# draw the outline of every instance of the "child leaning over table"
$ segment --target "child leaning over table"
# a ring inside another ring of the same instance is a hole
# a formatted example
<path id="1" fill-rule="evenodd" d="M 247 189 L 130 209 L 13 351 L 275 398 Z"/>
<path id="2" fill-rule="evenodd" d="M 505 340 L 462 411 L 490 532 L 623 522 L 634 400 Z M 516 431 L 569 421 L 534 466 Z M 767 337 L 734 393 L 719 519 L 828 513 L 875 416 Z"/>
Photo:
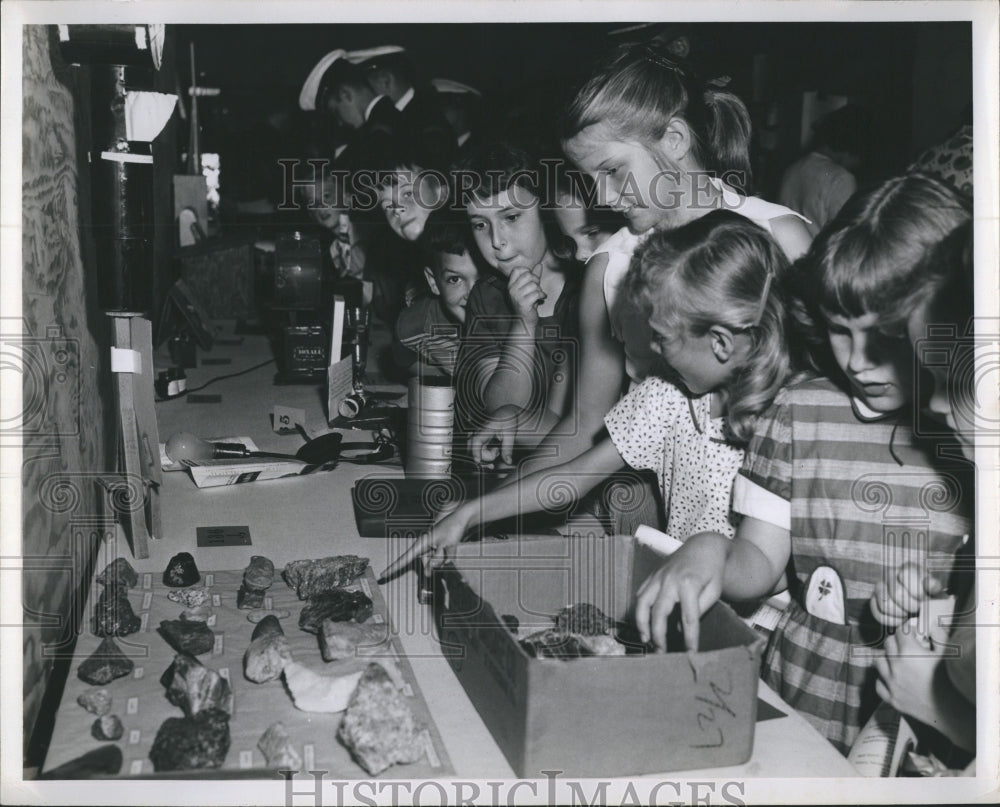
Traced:
<path id="1" fill-rule="evenodd" d="M 425 223 L 418 245 L 425 264 L 424 275 L 429 291 L 401 312 L 395 325 L 393 357 L 397 365 L 412 375 L 427 374 L 453 376 L 470 293 L 479 278 L 481 258 L 471 236 L 471 231 L 465 217 L 457 218 L 446 209 L 432 214 Z"/>
<path id="2" fill-rule="evenodd" d="M 914 387 L 912 347 L 904 334 L 893 333 L 892 291 L 907 285 L 926 250 L 970 217 L 968 206 L 952 189 L 926 176 L 914 175 L 890 180 L 869 193 L 855 195 L 792 271 L 793 286 L 816 332 L 831 375 L 789 384 L 759 420 L 733 491 L 733 510 L 743 516 L 734 539 L 708 532 L 693 536 L 639 588 L 635 616 L 641 635 L 664 647 L 667 618 L 679 602 L 687 645 L 697 648 L 699 616 L 722 596 L 734 600 L 757 599 L 773 592 L 787 569 L 792 600 L 772 633 L 763 662 L 763 679 L 845 755 L 878 704 L 874 663 L 886 631 L 872 613 L 868 602 L 877 585 L 906 561 L 945 570 L 971 525 L 964 463 L 946 459 L 943 443 L 915 435 L 912 425 Z"/>

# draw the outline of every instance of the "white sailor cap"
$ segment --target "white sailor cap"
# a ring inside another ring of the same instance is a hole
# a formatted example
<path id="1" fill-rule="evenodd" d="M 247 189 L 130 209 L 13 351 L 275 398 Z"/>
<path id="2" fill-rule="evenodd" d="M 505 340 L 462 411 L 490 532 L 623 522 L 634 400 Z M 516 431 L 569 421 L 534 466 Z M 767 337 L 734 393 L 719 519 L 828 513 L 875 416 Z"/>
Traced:
<path id="1" fill-rule="evenodd" d="M 342 49 L 337 49 L 328 53 L 316 64 L 303 84 L 299 97 L 299 105 L 302 110 L 311 111 L 316 109 L 317 95 L 323 76 L 334 62 L 347 56 L 347 52 Z"/>
<path id="2" fill-rule="evenodd" d="M 374 66 L 376 58 L 397 54 L 405 53 L 405 48 L 394 45 L 385 45 L 371 48 L 347 52 L 344 57 L 354 64 L 359 65 L 371 62 L 370 66 Z"/>
<path id="3" fill-rule="evenodd" d="M 481 92 L 475 88 L 454 80 L 443 78 L 436 78 L 431 80 L 431 84 L 438 93 L 469 94 L 481 97 Z"/>

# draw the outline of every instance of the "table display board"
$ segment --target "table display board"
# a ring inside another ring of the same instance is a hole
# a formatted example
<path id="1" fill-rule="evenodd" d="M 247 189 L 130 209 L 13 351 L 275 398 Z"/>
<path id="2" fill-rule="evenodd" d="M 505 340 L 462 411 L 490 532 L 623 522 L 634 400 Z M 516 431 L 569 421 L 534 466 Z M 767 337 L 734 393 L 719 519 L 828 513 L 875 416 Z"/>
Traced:
<path id="1" fill-rule="evenodd" d="M 207 623 L 215 635 L 214 648 L 196 658 L 230 682 L 233 694 L 229 749 L 220 768 L 157 773 L 149 757 L 157 732 L 167 718 L 183 716 L 182 710 L 167 700 L 161 677 L 178 654 L 156 630 L 163 620 L 178 620 L 186 606 L 167 597 L 178 589 L 165 586 L 159 574 L 140 573 L 137 585 L 129 590 L 128 599 L 142 626 L 137 632 L 113 640 L 134 665 L 132 673 L 102 686 L 113 699 L 108 715 L 118 715 L 125 729 L 118 743 L 125 759 L 118 777 L 211 778 L 258 773 L 262 779 L 280 776 L 276 769 L 269 768 L 257 742 L 274 723 L 282 723 L 303 764 L 302 770 L 322 770 L 339 779 L 370 778 L 336 736 L 344 714 L 300 711 L 295 705 L 283 675 L 262 684 L 245 678 L 243 660 L 256 624 L 247 617 L 254 612 L 237 608 L 237 593 L 243 580 L 243 570 L 203 572 L 197 586 L 209 587 L 211 613 Z M 264 610 L 280 617 L 293 660 L 321 675 L 342 675 L 363 670 L 373 661 L 392 668 L 402 685 L 398 687 L 421 729 L 418 736 L 425 752 L 418 762 L 390 766 L 380 776 L 395 779 L 437 778 L 455 773 L 409 664 L 387 617 L 386 604 L 370 568 L 345 589 L 362 591 L 374 604 L 366 624 L 377 627 L 376 638 L 358 656 L 331 662 L 323 661 L 317 635 L 299 629 L 298 619 L 305 602 L 282 580 L 279 568 L 264 598 Z M 78 703 L 78 696 L 98 690 L 77 676 L 81 663 L 93 654 L 102 640 L 93 634 L 89 617 L 86 630 L 79 639 L 44 767 L 47 772 L 105 744 L 91 735 L 96 716 Z M 102 588 L 95 583 L 88 608 L 93 609 Z"/>

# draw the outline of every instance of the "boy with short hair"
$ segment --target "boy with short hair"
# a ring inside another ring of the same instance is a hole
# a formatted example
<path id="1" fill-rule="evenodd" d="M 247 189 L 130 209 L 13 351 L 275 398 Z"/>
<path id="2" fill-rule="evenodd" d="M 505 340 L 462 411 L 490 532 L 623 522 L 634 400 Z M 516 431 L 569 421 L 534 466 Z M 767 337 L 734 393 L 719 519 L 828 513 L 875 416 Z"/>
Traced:
<path id="1" fill-rule="evenodd" d="M 425 262 L 424 275 L 430 294 L 420 298 L 401 312 L 396 324 L 393 353 L 396 363 L 412 375 L 423 374 L 453 376 L 470 292 L 479 278 L 480 256 L 472 241 L 467 223 L 447 215 L 444 211 L 429 216 L 419 243 L 420 250 Z"/>

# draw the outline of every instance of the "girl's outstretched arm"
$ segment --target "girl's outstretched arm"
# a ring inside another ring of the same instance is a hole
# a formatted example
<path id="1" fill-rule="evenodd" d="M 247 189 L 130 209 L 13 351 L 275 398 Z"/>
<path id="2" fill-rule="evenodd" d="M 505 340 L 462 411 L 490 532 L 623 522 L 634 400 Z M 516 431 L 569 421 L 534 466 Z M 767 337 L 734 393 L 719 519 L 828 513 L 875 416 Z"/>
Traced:
<path id="1" fill-rule="evenodd" d="M 565 508 L 567 501 L 566 490 L 571 490 L 575 498 L 582 497 L 611 474 L 625 467 L 625 462 L 611 440 L 605 439 L 585 453 L 555 468 L 545 469 L 517 479 L 515 483 L 499 488 L 480 498 L 465 502 L 440 520 L 427 532 L 421 535 L 411 546 L 382 573 L 381 578 L 392 576 L 418 557 L 429 555 L 438 566 L 443 561 L 445 548 L 458 544 L 475 526 L 517 515 L 545 510 L 556 511 Z"/>
<path id="2" fill-rule="evenodd" d="M 530 472 L 567 462 L 593 447 L 604 425 L 604 417 L 620 399 L 625 375 L 625 361 L 624 346 L 613 337 L 604 292 L 604 276 L 608 260 L 607 253 L 598 253 L 586 264 L 581 292 L 579 312 L 580 320 L 579 370 L 576 374 L 575 395 L 568 412 L 550 432 L 523 466 Z"/>
<path id="3" fill-rule="evenodd" d="M 697 650 L 701 616 L 721 597 L 735 600 L 759 598 L 771 593 L 783 574 L 790 555 L 790 536 L 787 530 L 747 516 L 741 523 L 733 541 L 718 533 L 703 533 L 693 536 L 641 585 L 636 601 L 635 616 L 642 641 L 651 641 L 661 652 L 666 649 L 667 619 L 679 603 L 687 650 Z"/>

